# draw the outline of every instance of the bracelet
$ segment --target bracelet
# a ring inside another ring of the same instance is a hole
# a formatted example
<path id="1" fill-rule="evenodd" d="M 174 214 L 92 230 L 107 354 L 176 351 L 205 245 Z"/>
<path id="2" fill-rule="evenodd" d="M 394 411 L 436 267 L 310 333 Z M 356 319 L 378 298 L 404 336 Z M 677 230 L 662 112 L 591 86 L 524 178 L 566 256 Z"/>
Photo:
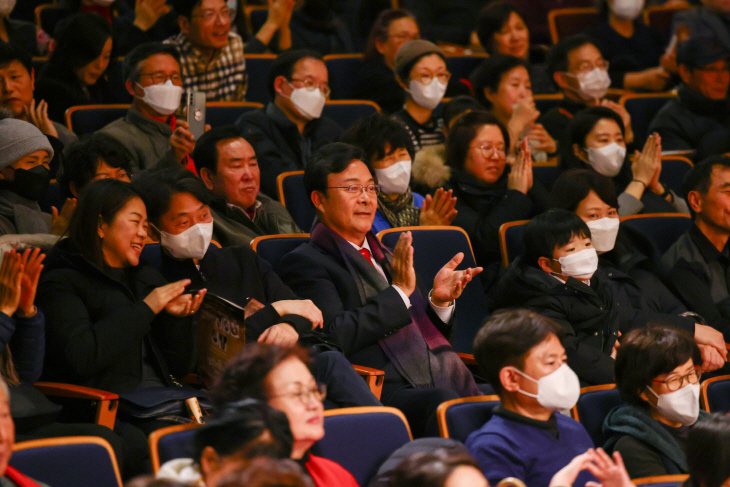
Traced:
<path id="1" fill-rule="evenodd" d="M 637 179 L 634 179 L 630 182 L 638 182 L 642 184 L 646 189 L 647 185 L 647 184 L 642 181 Z"/>
<path id="2" fill-rule="evenodd" d="M 669 196 L 672 196 L 672 202 L 673 200 L 673 195 L 671 191 L 668 187 L 665 186 L 665 190 L 660 196 L 665 199 Z"/>

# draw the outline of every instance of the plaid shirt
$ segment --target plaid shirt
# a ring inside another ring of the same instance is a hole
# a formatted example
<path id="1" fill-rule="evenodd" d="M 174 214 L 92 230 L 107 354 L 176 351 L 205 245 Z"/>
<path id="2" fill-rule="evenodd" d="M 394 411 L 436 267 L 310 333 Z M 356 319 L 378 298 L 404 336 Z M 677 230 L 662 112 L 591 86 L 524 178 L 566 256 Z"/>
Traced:
<path id="1" fill-rule="evenodd" d="M 247 79 L 245 71 L 244 45 L 240 35 L 230 31 L 228 38 L 228 46 L 218 51 L 210 63 L 206 64 L 206 60 L 182 33 L 166 39 L 165 43 L 175 45 L 181 56 L 181 67 L 184 89 L 205 92 L 208 101 L 243 101 L 245 98 Z"/>

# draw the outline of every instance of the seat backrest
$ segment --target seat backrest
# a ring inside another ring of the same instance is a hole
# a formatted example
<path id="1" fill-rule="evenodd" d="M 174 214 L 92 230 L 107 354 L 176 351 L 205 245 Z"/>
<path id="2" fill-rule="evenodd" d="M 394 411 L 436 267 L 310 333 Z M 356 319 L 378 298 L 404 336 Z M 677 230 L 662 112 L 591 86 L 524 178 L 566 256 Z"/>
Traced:
<path id="1" fill-rule="evenodd" d="M 725 375 L 704 380 L 701 387 L 701 401 L 707 412 L 719 412 L 726 413 L 730 412 L 730 375 Z"/>
<path id="2" fill-rule="evenodd" d="M 680 487 L 690 476 L 686 474 L 677 474 L 675 475 L 666 475 L 647 477 L 632 479 L 632 483 L 637 486 L 654 487 Z"/>
<path id="3" fill-rule="evenodd" d="M 271 54 L 244 54 L 246 65 L 246 71 L 248 79 L 247 85 L 247 89 L 245 97 L 247 101 L 256 102 L 266 104 L 271 100 L 267 85 L 267 79 L 269 70 L 276 56 Z"/>
<path id="4" fill-rule="evenodd" d="M 316 216 L 316 211 L 306 192 L 303 180 L 304 178 L 304 171 L 291 171 L 277 175 L 277 184 L 279 200 L 286 208 L 294 220 L 301 229 L 306 232 L 310 230 Z"/>
<path id="5" fill-rule="evenodd" d="M 548 191 L 551 190 L 553 185 L 560 174 L 560 166 L 551 166 L 533 165 L 533 171 L 534 179 L 538 180 Z"/>
<path id="6" fill-rule="evenodd" d="M 677 96 L 670 93 L 658 93 L 656 94 L 627 94 L 621 97 L 619 103 L 623 105 L 631 116 L 631 126 L 636 140 L 643 144 L 643 142 L 649 134 L 649 128 L 653 119 L 661 108 L 670 100 Z"/>
<path id="7" fill-rule="evenodd" d="M 502 258 L 502 264 L 506 269 L 513 260 L 524 252 L 524 233 L 526 224 L 530 220 L 523 220 L 521 221 L 509 222 L 502 225 L 499 232 L 500 238 L 500 251 Z"/>
<path id="8" fill-rule="evenodd" d="M 362 81 L 356 74 L 360 73 L 363 62 L 362 54 L 337 54 L 323 57 L 327 68 L 329 77 L 329 86 L 331 90 L 330 100 L 341 100 L 356 99 L 360 92 Z"/>
<path id="9" fill-rule="evenodd" d="M 235 124 L 236 120 L 243 114 L 263 107 L 264 105 L 260 103 L 250 102 L 208 102 L 206 105 L 205 121 L 214 128 L 220 126 Z"/>
<path id="10" fill-rule="evenodd" d="M 571 36 L 582 32 L 595 24 L 599 21 L 599 16 L 598 11 L 594 8 L 565 8 L 551 10 L 548 14 L 548 23 L 553 44 L 557 43 L 561 40 Z"/>
<path id="11" fill-rule="evenodd" d="M 325 436 L 312 448 L 312 453 L 329 459 L 338 463 L 352 474 L 360 486 L 366 486 L 375 475 L 381 464 L 397 449 L 412 440 L 410 428 L 403 413 L 395 408 L 383 407 L 358 407 L 356 408 L 345 408 L 325 411 Z"/>
<path id="12" fill-rule="evenodd" d="M 458 81 L 462 79 L 468 79 L 472 73 L 487 57 L 485 54 L 477 54 L 473 55 L 451 56 L 446 56 L 446 65 L 448 70 L 451 74 L 451 80 Z"/>
<path id="13" fill-rule="evenodd" d="M 414 266 L 419 276 L 425 283 L 431 283 L 439 270 L 459 252 L 464 252 L 464 259 L 457 269 L 464 269 L 476 266 L 470 242 L 464 230 L 458 227 L 405 227 L 381 231 L 379 236 L 386 247 L 393 249 L 402 231 L 411 231 L 413 237 L 414 259 Z M 485 292 L 480 279 L 472 280 L 466 287 L 461 295 L 456 301 L 458 310 L 457 324 L 450 340 L 455 351 L 465 353 L 472 353 L 472 343 L 477 332 L 483 323 L 488 314 L 487 306 L 484 298 Z"/>
<path id="14" fill-rule="evenodd" d="M 371 114 L 380 112 L 379 106 L 374 102 L 366 100 L 336 100 L 326 102 L 322 115 L 331 119 L 338 123 L 345 131 L 356 121 L 361 118 Z"/>
<path id="15" fill-rule="evenodd" d="M 161 250 L 161 243 L 146 243 L 141 253 L 140 257 L 140 261 L 150 265 L 159 271 L 162 265 L 161 260 L 162 255 Z"/>
<path id="16" fill-rule="evenodd" d="M 662 167 L 660 175 L 660 182 L 677 193 L 682 195 L 682 188 L 686 174 L 690 171 L 693 166 L 692 162 L 688 158 L 680 156 L 662 156 Z"/>
<path id="17" fill-rule="evenodd" d="M 602 447 L 608 438 L 602 431 L 603 423 L 607 414 L 615 407 L 624 404 L 614 384 L 609 385 L 588 387 L 581 389 L 581 394 L 576 405 L 573 410 L 573 415 L 584 427 L 593 441 L 596 447 Z"/>
<path id="18" fill-rule="evenodd" d="M 650 253 L 650 257 L 657 260 L 685 233 L 692 227 L 692 220 L 688 214 L 670 213 L 664 214 L 656 214 L 634 215 L 621 218 L 621 226 L 629 229 L 645 238 L 647 242 L 651 245 Z"/>
<path id="19" fill-rule="evenodd" d="M 671 30 L 674 16 L 676 12 L 689 8 L 684 6 L 679 7 L 653 6 L 649 6 L 644 11 L 644 20 L 645 24 L 659 31 L 664 36 L 665 41 L 669 41 L 671 34 Z"/>
<path id="20" fill-rule="evenodd" d="M 76 437 L 62 437 L 28 441 L 15 444 L 13 453 L 9 464 L 28 477 L 55 487 L 73 487 L 84 486 L 107 487 L 121 487 L 121 479 L 116 459 L 113 450 L 107 441 L 99 437 L 80 436 Z"/>
<path id="21" fill-rule="evenodd" d="M 287 254 L 303 244 L 309 242 L 309 234 L 293 234 L 289 235 L 275 235 L 258 237 L 253 240 L 251 247 L 258 255 L 269 263 L 276 274 L 280 274 L 280 260 Z"/>
<path id="22" fill-rule="evenodd" d="M 159 429 L 149 435 L 148 440 L 151 461 L 153 473 L 157 473 L 162 465 L 171 460 L 182 458 L 191 458 L 193 455 L 193 445 L 195 433 L 196 423 L 171 426 Z"/>
<path id="23" fill-rule="evenodd" d="M 562 94 L 547 94 L 543 95 L 535 95 L 534 99 L 536 107 L 543 115 L 552 108 L 560 104 L 563 99 Z"/>
<path id="24" fill-rule="evenodd" d="M 84 135 L 92 133 L 102 128 L 108 124 L 120 118 L 124 117 L 130 105 L 126 104 L 113 104 L 109 105 L 91 105 L 70 107 L 66 112 L 66 119 L 67 127 L 73 132 L 80 137 Z"/>
<path id="25" fill-rule="evenodd" d="M 454 439 L 463 443 L 471 433 L 482 427 L 492 417 L 494 408 L 498 405 L 500 401 L 499 396 L 491 395 L 456 399 L 442 403 L 438 408 L 437 413 L 441 437 Z"/>

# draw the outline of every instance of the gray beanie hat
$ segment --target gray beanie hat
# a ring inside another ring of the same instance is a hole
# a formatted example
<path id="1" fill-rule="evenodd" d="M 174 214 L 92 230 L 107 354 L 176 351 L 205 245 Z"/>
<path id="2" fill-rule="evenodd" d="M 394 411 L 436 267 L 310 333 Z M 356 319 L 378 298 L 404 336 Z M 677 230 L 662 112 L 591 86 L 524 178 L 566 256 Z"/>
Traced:
<path id="1" fill-rule="evenodd" d="M 440 55 L 443 59 L 444 55 L 442 49 L 432 42 L 425 40 L 412 40 L 400 47 L 396 54 L 394 62 L 394 70 L 396 74 L 402 77 L 408 73 L 401 73 L 401 70 L 413 60 L 427 54 L 431 53 Z"/>
<path id="2" fill-rule="evenodd" d="M 34 152 L 42 150 L 46 150 L 52 159 L 54 155 L 54 151 L 47 137 L 36 126 L 31 123 L 11 118 L 8 118 L 0 120 L 0 169 L 6 167 L 24 157 Z"/>

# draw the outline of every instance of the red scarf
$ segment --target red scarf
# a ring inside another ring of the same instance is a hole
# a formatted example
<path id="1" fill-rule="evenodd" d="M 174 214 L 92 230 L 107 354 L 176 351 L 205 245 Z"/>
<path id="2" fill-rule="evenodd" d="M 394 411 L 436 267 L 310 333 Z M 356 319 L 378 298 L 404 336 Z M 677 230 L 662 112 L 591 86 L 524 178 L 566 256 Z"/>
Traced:
<path id="1" fill-rule="evenodd" d="M 15 483 L 19 487 L 40 487 L 39 484 L 27 477 L 20 473 L 19 471 L 8 465 L 5 474 L 5 476 Z"/>

